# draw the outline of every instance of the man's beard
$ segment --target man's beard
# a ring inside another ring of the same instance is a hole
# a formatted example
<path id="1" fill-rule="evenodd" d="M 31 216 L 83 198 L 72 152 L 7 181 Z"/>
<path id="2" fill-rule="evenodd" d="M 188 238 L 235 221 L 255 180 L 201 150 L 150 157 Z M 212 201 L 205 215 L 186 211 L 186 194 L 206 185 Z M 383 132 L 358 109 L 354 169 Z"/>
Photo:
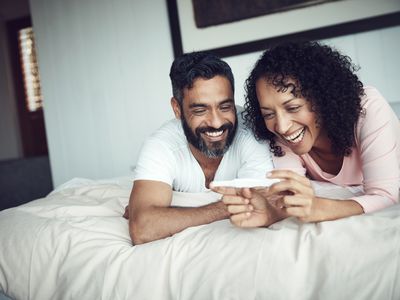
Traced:
<path id="1" fill-rule="evenodd" d="M 238 124 L 237 120 L 235 120 L 235 123 L 228 122 L 224 124 L 219 128 L 207 127 L 200 127 L 196 128 L 194 133 L 189 126 L 184 115 L 181 115 L 181 121 L 182 125 L 187 141 L 200 151 L 206 156 L 210 158 L 218 158 L 223 156 L 229 148 L 232 143 L 236 133 Z M 201 137 L 201 133 L 210 132 L 217 132 L 223 130 L 227 130 L 228 134 L 226 139 L 222 141 L 210 142 L 210 146 L 208 146 L 205 140 Z"/>

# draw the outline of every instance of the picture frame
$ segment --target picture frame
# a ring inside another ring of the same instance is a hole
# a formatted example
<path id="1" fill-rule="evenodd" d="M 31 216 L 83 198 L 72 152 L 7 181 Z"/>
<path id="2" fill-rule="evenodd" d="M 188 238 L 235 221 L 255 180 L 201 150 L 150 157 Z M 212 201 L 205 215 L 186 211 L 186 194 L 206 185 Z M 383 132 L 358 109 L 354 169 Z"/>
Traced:
<path id="1" fill-rule="evenodd" d="M 245 20 L 199 29 L 195 25 L 192 4 L 191 0 L 167 0 L 167 4 L 174 56 L 193 51 L 211 51 L 221 57 L 227 57 L 264 50 L 278 43 L 287 41 L 306 40 L 319 40 L 400 25 L 400 0 L 344 0 L 329 2 L 323 4 L 252 18 Z"/>

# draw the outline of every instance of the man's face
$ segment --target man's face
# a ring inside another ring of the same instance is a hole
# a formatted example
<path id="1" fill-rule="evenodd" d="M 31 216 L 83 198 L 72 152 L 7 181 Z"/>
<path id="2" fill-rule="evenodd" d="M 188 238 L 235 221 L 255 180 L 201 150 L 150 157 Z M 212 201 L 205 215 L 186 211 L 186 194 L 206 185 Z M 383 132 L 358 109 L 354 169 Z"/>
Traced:
<path id="1" fill-rule="evenodd" d="M 180 116 L 186 137 L 189 143 L 208 157 L 213 158 L 221 157 L 227 150 L 233 141 L 237 127 L 236 111 L 233 92 L 229 80 L 222 76 L 216 76 L 210 79 L 205 79 L 199 78 L 195 80 L 192 88 L 188 89 L 184 89 L 183 105 L 180 109 Z"/>

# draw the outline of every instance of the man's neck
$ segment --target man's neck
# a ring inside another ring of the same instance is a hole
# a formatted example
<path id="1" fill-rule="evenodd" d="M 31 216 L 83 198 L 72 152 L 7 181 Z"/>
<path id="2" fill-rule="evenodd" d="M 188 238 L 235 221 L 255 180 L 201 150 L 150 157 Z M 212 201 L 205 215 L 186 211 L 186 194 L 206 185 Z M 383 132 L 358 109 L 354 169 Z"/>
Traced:
<path id="1" fill-rule="evenodd" d="M 199 164 L 205 176 L 206 181 L 205 183 L 207 188 L 209 188 L 209 186 L 210 182 L 214 179 L 215 175 L 215 174 L 222 159 L 222 155 L 221 157 L 213 158 L 208 157 L 205 155 L 199 150 L 190 144 L 189 143 L 189 147 L 193 155 Z"/>

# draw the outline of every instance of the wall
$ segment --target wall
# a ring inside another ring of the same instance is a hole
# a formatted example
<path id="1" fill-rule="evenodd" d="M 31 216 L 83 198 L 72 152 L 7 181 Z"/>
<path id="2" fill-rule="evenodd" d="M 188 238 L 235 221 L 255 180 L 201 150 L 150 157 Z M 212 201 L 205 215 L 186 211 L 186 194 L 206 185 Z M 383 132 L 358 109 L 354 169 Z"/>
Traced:
<path id="1" fill-rule="evenodd" d="M 29 5 L 28 0 L 14 0 L 12 1 L 0 1 L 0 160 L 6 160 L 15 158 L 19 158 L 23 156 L 22 145 L 20 140 L 20 136 L 16 104 L 16 100 L 14 92 L 12 70 L 9 62 L 8 41 L 6 27 L 6 22 L 29 15 Z"/>
<path id="2" fill-rule="evenodd" d="M 135 164 L 142 142 L 147 135 L 173 116 L 170 106 L 169 68 L 173 58 L 166 4 L 164 0 L 85 0 L 81 1 L 47 0 L 31 0 L 31 11 L 36 38 L 44 101 L 46 126 L 54 185 L 56 186 L 74 177 L 101 178 L 119 176 L 129 174 L 131 167 Z"/>
<path id="3" fill-rule="evenodd" d="M 79 1 L 49 0 L 30 0 L 32 16 L 37 43 L 45 109 L 45 116 L 54 186 L 56 186 L 74 177 L 103 178 L 126 175 L 135 164 L 143 139 L 173 115 L 168 102 L 171 94 L 168 73 L 173 58 L 166 4 L 164 0 L 83 0 Z M 391 102 L 398 100 L 396 90 L 399 81 L 399 61 L 394 49 L 399 49 L 399 27 L 353 36 L 343 37 L 326 41 L 337 46 L 360 63 L 363 68 L 360 75 L 365 82 L 375 84 Z M 237 83 L 236 94 L 239 104 L 243 102 L 243 82 L 260 52 L 226 59 L 233 67 Z"/>
<path id="4" fill-rule="evenodd" d="M 323 40 L 321 42 L 334 47 L 343 53 L 351 57 L 352 61 L 361 68 L 357 73 L 364 85 L 371 85 L 377 87 L 380 91 L 393 106 L 396 110 L 400 108 L 400 96 L 397 89 L 400 82 L 400 60 L 397 58 L 400 47 L 400 26 L 396 26 L 388 28 Z M 254 64 L 262 52 L 256 52 L 227 58 L 226 60 L 231 66 L 235 74 L 235 78 L 237 85 L 237 90 L 235 94 L 236 100 L 239 104 L 244 104 L 244 82 L 251 70 Z M 398 113 L 400 119 L 400 109 Z"/>
<path id="5" fill-rule="evenodd" d="M 9 63 L 8 44 L 5 21 L 0 18 L 0 160 L 4 160 L 22 157 L 22 148 L 20 140 L 19 128 L 17 116 L 16 100 L 13 91 L 13 84 L 11 72 L 11 68 Z"/>

